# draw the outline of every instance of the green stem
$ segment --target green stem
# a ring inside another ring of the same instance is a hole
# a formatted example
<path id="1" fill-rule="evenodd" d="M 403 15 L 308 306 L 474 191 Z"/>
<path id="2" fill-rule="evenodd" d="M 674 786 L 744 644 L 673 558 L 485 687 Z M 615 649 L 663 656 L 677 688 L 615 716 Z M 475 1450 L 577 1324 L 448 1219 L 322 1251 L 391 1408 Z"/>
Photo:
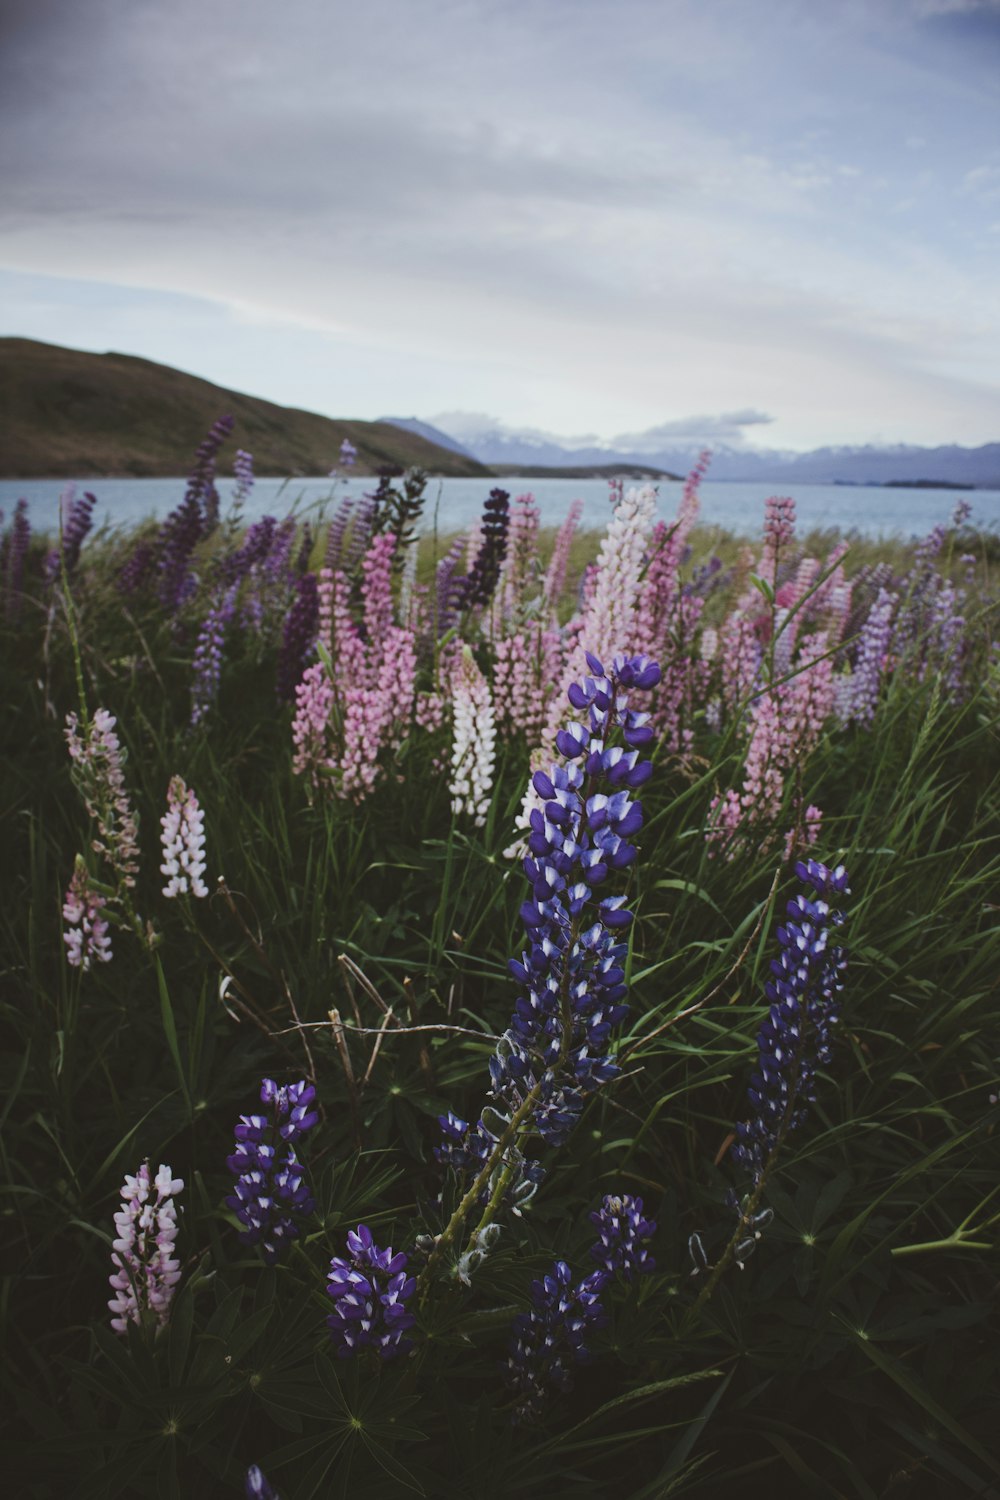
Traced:
<path id="1" fill-rule="evenodd" d="M 446 1227 L 439 1237 L 426 1265 L 417 1280 L 418 1303 L 422 1305 L 426 1298 L 432 1272 L 453 1241 L 499 1160 L 515 1138 L 521 1125 L 531 1114 L 540 1097 L 541 1085 L 540 1080 L 530 1090 L 512 1117 L 477 1176 L 454 1211 Z"/>
<path id="2" fill-rule="evenodd" d="M 966 1237 L 964 1230 L 960 1227 L 955 1230 L 947 1238 L 895 1247 L 891 1248 L 891 1255 L 897 1257 L 925 1253 L 932 1253 L 943 1250 L 965 1250 L 988 1251 L 996 1248 L 994 1242 L 970 1239 Z"/>

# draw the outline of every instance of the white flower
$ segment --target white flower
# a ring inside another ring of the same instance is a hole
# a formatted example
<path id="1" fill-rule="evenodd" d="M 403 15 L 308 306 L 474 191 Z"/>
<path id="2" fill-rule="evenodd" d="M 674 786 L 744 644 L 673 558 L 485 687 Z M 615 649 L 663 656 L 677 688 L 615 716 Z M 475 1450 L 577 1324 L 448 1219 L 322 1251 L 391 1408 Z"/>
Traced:
<path id="1" fill-rule="evenodd" d="M 204 816 L 194 793 L 179 776 L 174 776 L 169 785 L 167 814 L 161 819 L 164 862 L 160 866 L 161 873 L 170 878 L 162 893 L 169 898 L 188 893 L 200 898 L 209 895 L 202 878 L 206 867 L 203 855 L 205 841 Z"/>
<path id="2" fill-rule="evenodd" d="M 483 827 L 490 805 L 494 772 L 496 735 L 494 711 L 489 686 L 476 664 L 470 648 L 465 646 L 453 680 L 453 735 L 450 788 L 453 812 L 457 815 L 468 812 L 477 827 Z"/>

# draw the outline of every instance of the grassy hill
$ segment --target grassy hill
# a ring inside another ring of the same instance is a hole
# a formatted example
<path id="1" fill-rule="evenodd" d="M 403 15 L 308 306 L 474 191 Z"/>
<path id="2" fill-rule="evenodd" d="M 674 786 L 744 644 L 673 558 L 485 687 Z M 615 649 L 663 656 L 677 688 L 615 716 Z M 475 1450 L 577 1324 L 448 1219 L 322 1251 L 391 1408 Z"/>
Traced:
<path id="1" fill-rule="evenodd" d="M 229 390 L 170 367 L 114 351 L 101 355 L 9 336 L 0 340 L 0 476 L 11 478 L 113 476 L 167 477 L 187 473 L 195 450 L 214 421 L 227 412 L 235 417 L 233 439 L 223 450 L 220 468 L 225 471 L 237 446 L 252 452 L 259 476 L 325 475 L 335 465 L 342 440 L 348 437 L 358 450 L 357 470 L 370 473 L 385 465 L 419 466 L 436 475 L 489 475 L 488 467 L 388 423 L 332 419 Z"/>

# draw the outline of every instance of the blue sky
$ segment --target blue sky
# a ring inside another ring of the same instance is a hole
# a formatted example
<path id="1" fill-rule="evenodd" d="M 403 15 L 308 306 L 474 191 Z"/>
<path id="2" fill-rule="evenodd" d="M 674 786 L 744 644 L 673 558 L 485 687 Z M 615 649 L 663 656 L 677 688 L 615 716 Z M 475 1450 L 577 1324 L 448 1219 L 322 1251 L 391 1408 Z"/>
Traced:
<path id="1" fill-rule="evenodd" d="M 1000 436 L 1000 0 L 439 0 L 286 0 L 7 0 L 0 35 L 0 330 L 88 349 L 134 352 L 273 400 L 347 418 L 483 411 L 512 426 L 597 438 L 659 426 L 785 449 L 862 442 L 984 443 Z"/>

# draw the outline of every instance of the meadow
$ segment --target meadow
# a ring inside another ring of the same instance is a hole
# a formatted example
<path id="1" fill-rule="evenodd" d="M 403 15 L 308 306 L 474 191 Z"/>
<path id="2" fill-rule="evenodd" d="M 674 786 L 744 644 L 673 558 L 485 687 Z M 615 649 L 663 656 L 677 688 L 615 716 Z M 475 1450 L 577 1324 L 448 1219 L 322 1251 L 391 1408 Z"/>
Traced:
<path id="1" fill-rule="evenodd" d="M 220 508 L 215 470 L 230 430 L 216 423 L 171 516 L 139 533 L 90 533 L 91 498 L 67 492 L 60 537 L 35 536 L 24 508 L 7 517 L 0 554 L 4 793 L 2 1014 L 4 1414 L 13 1490 L 24 1497 L 501 1496 L 999 1496 L 997 1287 L 1000 1268 L 1000 656 L 996 647 L 999 545 L 964 501 L 915 547 L 797 535 L 793 500 L 768 501 L 755 547 L 698 528 L 699 466 L 671 514 L 652 490 L 613 487 L 604 534 L 541 530 L 531 497 L 484 491 L 483 521 L 466 536 L 419 534 L 424 478 L 387 474 L 318 522 L 292 515 L 243 524 L 253 460 L 236 454 L 237 500 Z"/>

